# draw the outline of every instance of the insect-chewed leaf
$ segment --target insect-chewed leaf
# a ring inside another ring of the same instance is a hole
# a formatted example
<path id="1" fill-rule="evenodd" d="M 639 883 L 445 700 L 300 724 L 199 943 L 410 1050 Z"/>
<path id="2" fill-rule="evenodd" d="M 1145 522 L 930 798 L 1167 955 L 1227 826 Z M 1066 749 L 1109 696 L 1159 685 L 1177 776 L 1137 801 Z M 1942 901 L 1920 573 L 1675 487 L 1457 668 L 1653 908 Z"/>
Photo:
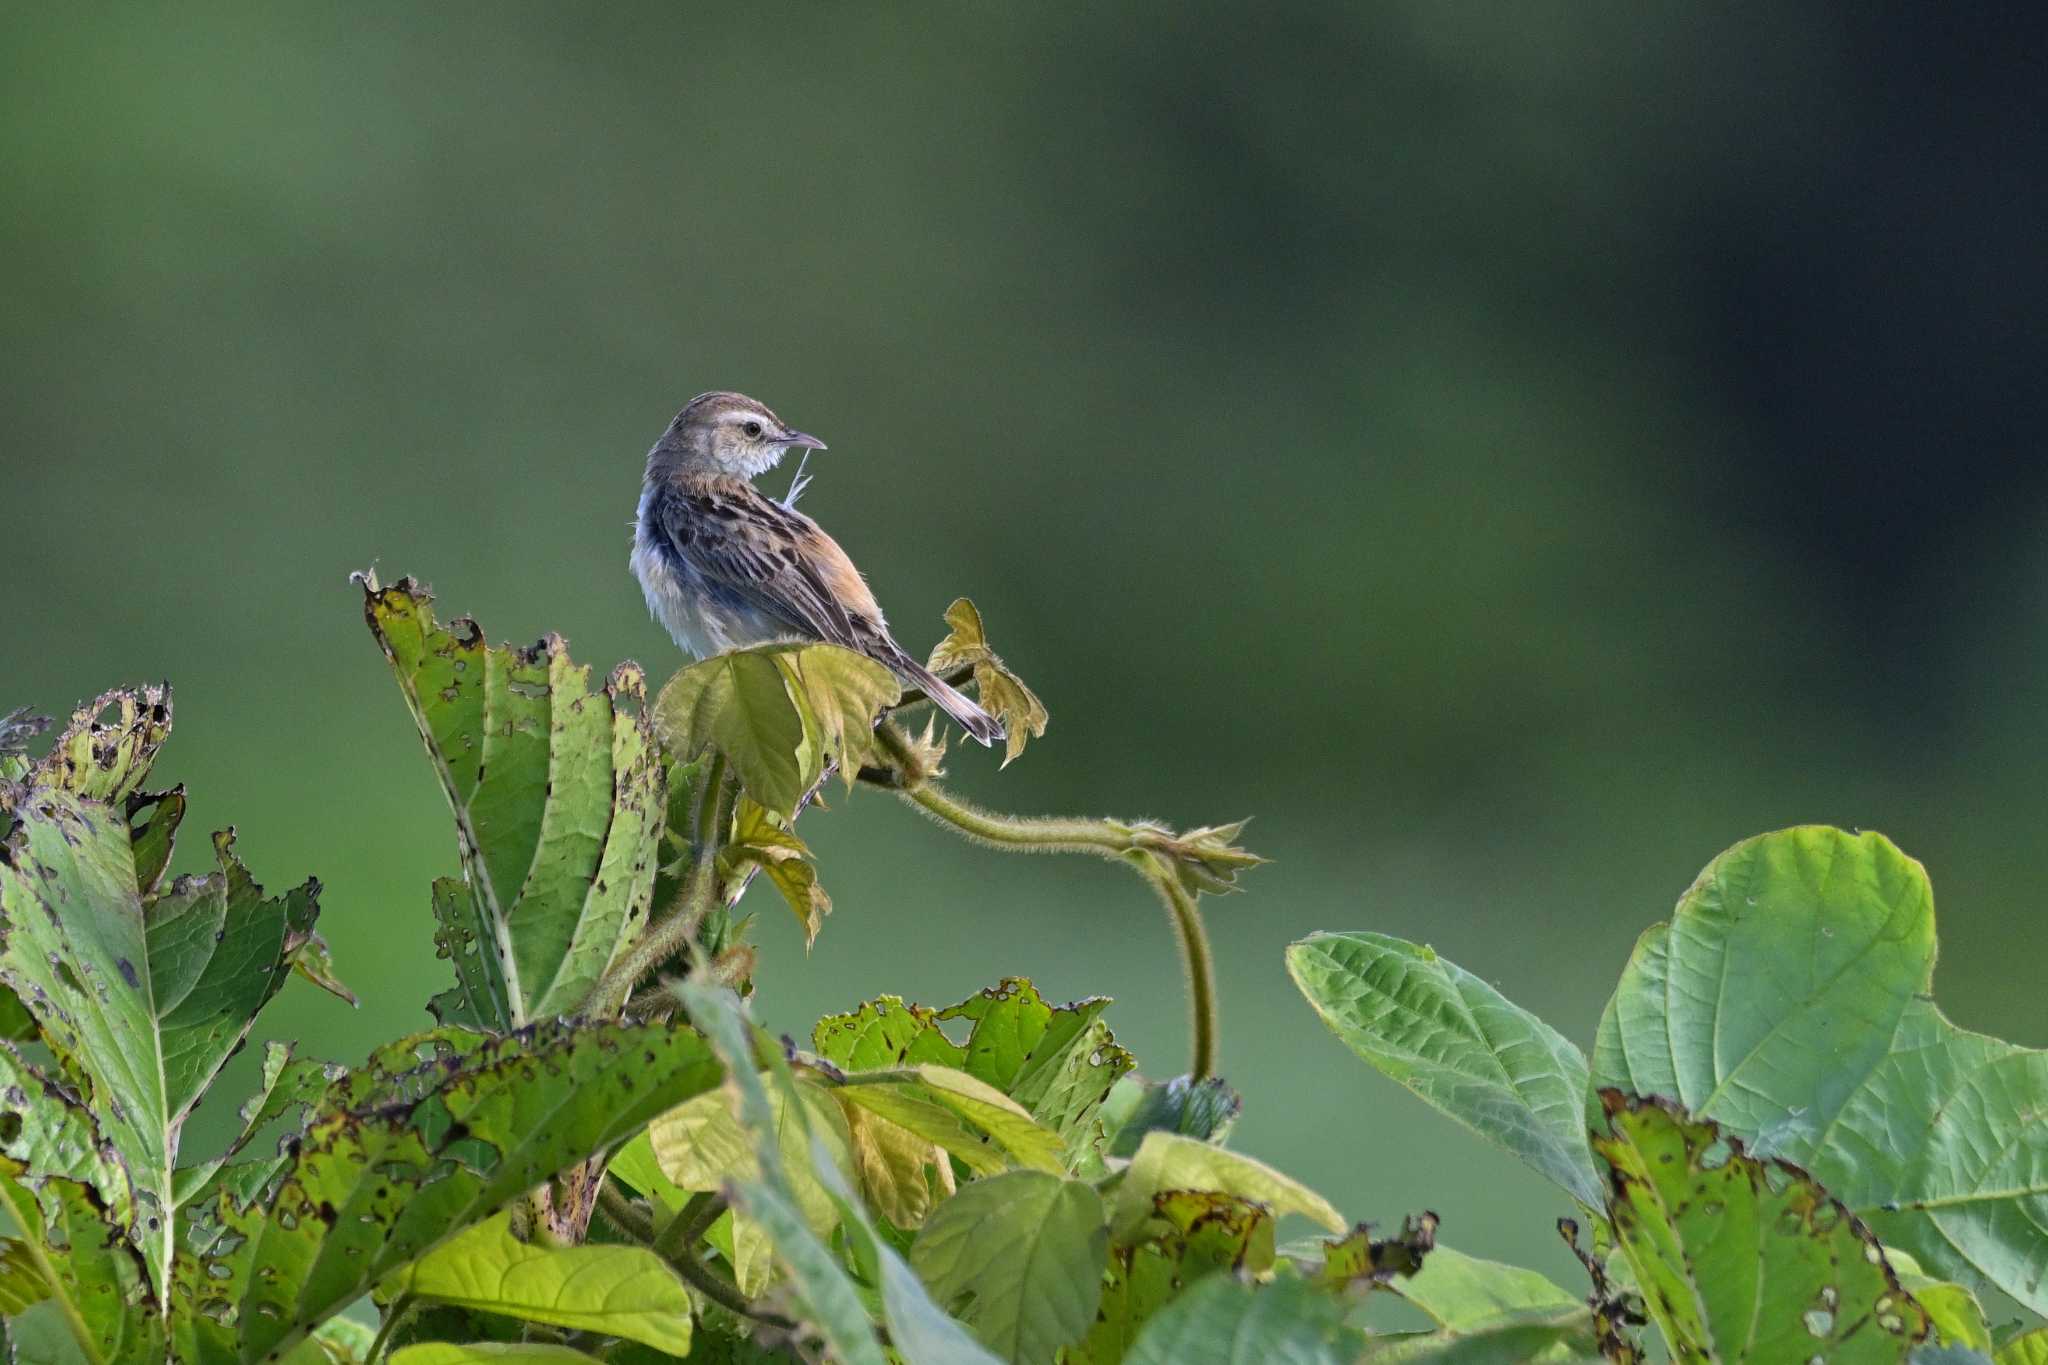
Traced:
<path id="1" fill-rule="evenodd" d="M 458 987 L 437 1000 L 444 1021 L 500 1028 L 574 1011 L 648 913 L 665 813 L 664 774 L 645 709 L 645 679 L 636 666 L 622 666 L 595 689 L 588 666 L 575 665 L 562 639 L 549 635 L 531 648 L 489 647 L 473 620 L 438 623 L 430 594 L 408 577 L 387 588 L 362 573 L 366 617 L 396 676 L 455 815 L 465 879 L 436 886 L 437 941 L 457 962 Z M 467 960 L 480 953 L 496 960 L 484 965 Z"/>
<path id="2" fill-rule="evenodd" d="M 952 630 L 933 650 L 927 665 L 932 672 L 944 676 L 964 666 L 971 667 L 981 706 L 1004 725 L 1007 734 L 1004 764 L 1014 761 L 1023 751 L 1029 739 L 1043 737 L 1049 716 L 1041 701 L 989 646 L 981 615 L 972 601 L 964 597 L 955 600 L 943 615 Z"/>
<path id="3" fill-rule="evenodd" d="M 826 1059 L 850 1071 L 876 1070 L 929 1063 L 961 1070 L 1016 1100 L 1038 1121 L 1069 1141 L 1092 1120 L 1113 1085 L 1135 1066 L 1130 1053 L 1116 1043 L 1100 1017 L 1111 1002 L 1102 996 L 1058 1006 L 1048 1004 L 1027 978 L 1008 978 L 960 1003 L 938 1011 L 907 1004 L 895 996 L 882 996 L 848 1013 L 825 1017 L 813 1029 L 813 1047 Z M 960 1018 L 972 1023 L 965 1044 L 952 1042 L 941 1025 Z"/>
<path id="4" fill-rule="evenodd" d="M 1438 1217 L 1431 1211 L 1405 1218 L 1399 1235 L 1383 1239 L 1373 1238 L 1370 1224 L 1361 1223 L 1343 1237 L 1322 1243 L 1322 1258 L 1312 1278 L 1328 1288 L 1348 1288 L 1360 1285 L 1376 1287 L 1417 1274 L 1434 1250 Z"/>
<path id="5" fill-rule="evenodd" d="M 54 1311 L 71 1336 L 85 1338 L 75 1344 L 54 1332 L 56 1354 L 19 1350 L 23 1343 L 14 1341 L 16 1359 L 139 1361 L 164 1358 L 162 1318 L 143 1308 L 149 1292 L 149 1272 L 129 1241 L 125 1227 L 87 1184 L 60 1177 L 33 1179 L 19 1162 L 0 1157 L 0 1203 L 27 1239 L 19 1244 L 29 1249 L 45 1296 L 35 1313 Z M 81 1345 L 93 1354 L 80 1356 Z"/>
<path id="6" fill-rule="evenodd" d="M 76 710 L 45 756 L 26 774 L 25 783 L 61 789 L 90 800 L 114 803 L 138 791 L 172 727 L 172 697 L 167 684 L 112 690 Z"/>
<path id="7" fill-rule="evenodd" d="M 1212 1191 L 1261 1202 L 1278 1214 L 1299 1213 L 1338 1233 L 1349 1225 L 1327 1200 L 1290 1177 L 1248 1156 L 1172 1133 L 1156 1131 L 1146 1136 L 1118 1188 L 1113 1206 L 1112 1235 L 1122 1243 L 1149 1235 L 1154 1196 L 1167 1191 Z"/>
<path id="8" fill-rule="evenodd" d="M 1674 1357 L 1757 1364 L 1822 1357 L 1835 1362 L 1901 1362 L 1930 1331 L 1928 1314 L 1901 1285 L 1868 1228 L 1806 1173 L 1785 1162 L 1751 1157 L 1714 1122 L 1691 1120 L 1667 1102 L 1630 1097 L 1610 1088 L 1601 1092 L 1609 1131 L 1592 1139 L 1595 1152 L 1608 1165 L 1613 1229 Z"/>
<path id="9" fill-rule="evenodd" d="M 1672 920 L 1643 934 L 1602 1017 L 1592 1065 L 1592 1086 L 1669 1097 L 1765 1154 L 1785 1158 L 1810 1171 L 1887 1243 L 1908 1249 L 1933 1275 L 2002 1290 L 2037 1312 L 2047 1311 L 2048 1145 L 2040 1140 L 2039 1114 L 2048 1110 L 2048 1053 L 1958 1029 L 1932 999 L 1936 936 L 1932 890 L 1925 869 L 1881 835 L 1801 826 L 1747 840 L 1715 858 L 1681 899 Z"/>
<path id="10" fill-rule="evenodd" d="M 804 1222 L 791 1197 L 782 1124 L 791 1124 L 808 1135 L 813 1121 L 788 1062 L 777 1049 L 767 1048 L 768 1071 L 754 1072 L 750 1027 L 731 991 L 686 982 L 677 988 L 693 1020 L 706 1030 L 727 1063 L 737 1097 L 737 1118 L 753 1139 L 761 1177 L 734 1182 L 739 1207 L 766 1232 L 805 1316 L 820 1326 L 836 1356 L 848 1365 L 880 1365 L 883 1358 L 859 1291 L 837 1259 Z M 833 1202 L 849 1257 L 868 1283 L 877 1286 L 892 1349 L 908 1365 L 999 1365 L 960 1325 L 934 1305 L 919 1280 L 894 1247 L 880 1237 L 837 1162 L 826 1157 L 821 1143 L 811 1142 L 811 1172 Z M 769 1099 L 772 1092 L 781 1096 L 779 1107 Z"/>
<path id="11" fill-rule="evenodd" d="M 380 1079 L 369 1088 L 367 1108 L 323 1108 L 258 1200 L 243 1208 L 224 1193 L 212 1214 L 227 1232 L 210 1252 L 182 1254 L 177 1269 L 180 1296 L 189 1296 L 191 1330 L 210 1341 L 206 1348 L 253 1361 L 283 1349 L 394 1270 L 489 1214 L 523 1190 L 610 1146 L 670 1107 L 717 1084 L 722 1070 L 700 1034 L 670 1022 L 540 1025 L 510 1036 L 446 1051 L 437 1035 L 394 1046 L 364 1070 Z M 399 1058 L 424 1051 L 445 1056 L 412 1073 L 398 1070 Z M 348 1094 L 355 1073 L 329 1094 Z"/>
<path id="12" fill-rule="evenodd" d="M 246 1034 L 256 1014 L 283 985 L 317 915 L 318 883 L 311 881 L 282 897 L 268 899 L 233 852 L 231 833 L 215 836 L 218 873 L 182 878 L 145 906 L 140 897 L 129 826 L 116 810 L 55 787 L 31 787 L 18 812 L 22 822 L 11 857 L 0 860 L 0 903 L 10 930 L 0 945 L 0 979 L 21 997 L 53 1052 L 92 1083 L 100 1123 L 134 1183 L 143 1249 L 155 1274 L 162 1275 L 177 1235 L 173 1168 L 180 1129 L 201 1095 Z"/>
<path id="13" fill-rule="evenodd" d="M 1258 1276 L 1272 1268 L 1275 1259 L 1273 1220 L 1269 1210 L 1256 1202 L 1217 1192 L 1167 1191 L 1153 1196 L 1148 1237 L 1133 1244 L 1111 1243 L 1097 1317 L 1081 1340 L 1067 1348 L 1066 1365 L 1118 1365 L 1148 1323 L 1182 1288 L 1219 1271 Z"/>

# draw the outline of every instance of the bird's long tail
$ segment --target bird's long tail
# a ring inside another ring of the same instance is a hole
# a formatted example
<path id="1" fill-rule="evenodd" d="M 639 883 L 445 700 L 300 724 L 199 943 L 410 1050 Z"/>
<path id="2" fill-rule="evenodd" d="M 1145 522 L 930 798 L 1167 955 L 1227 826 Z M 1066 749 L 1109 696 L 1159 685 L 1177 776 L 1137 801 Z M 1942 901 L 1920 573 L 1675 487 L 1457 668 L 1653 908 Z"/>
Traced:
<path id="1" fill-rule="evenodd" d="M 934 674 L 897 647 L 892 647 L 884 662 L 904 680 L 922 691 L 970 736 L 986 747 L 1006 738 L 1004 727 L 975 702 Z"/>

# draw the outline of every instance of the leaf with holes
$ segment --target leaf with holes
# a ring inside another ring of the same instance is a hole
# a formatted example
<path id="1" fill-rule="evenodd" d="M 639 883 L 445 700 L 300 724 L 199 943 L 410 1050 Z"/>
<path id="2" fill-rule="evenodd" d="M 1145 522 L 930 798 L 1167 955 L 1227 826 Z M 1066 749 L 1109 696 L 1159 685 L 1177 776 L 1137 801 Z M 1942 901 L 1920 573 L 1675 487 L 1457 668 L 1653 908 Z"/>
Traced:
<path id="1" fill-rule="evenodd" d="M 101 1125 L 133 1184 L 139 1240 L 160 1290 L 177 1236 L 176 1162 L 182 1125 L 215 1075 L 245 1037 L 256 1015 L 291 975 L 293 955 L 309 938 L 317 909 L 318 883 L 310 882 L 281 898 L 267 898 L 233 852 L 231 834 L 215 837 L 218 873 L 180 879 L 145 905 L 140 896 L 129 826 L 114 809 L 53 787 L 31 787 L 17 813 L 20 820 L 12 854 L 0 862 L 0 903 L 11 931 L 0 945 L 0 979 L 20 997 L 63 1066 L 90 1085 Z"/>
<path id="2" fill-rule="evenodd" d="M 1211 1191 L 1262 1202 L 1278 1214 L 1298 1213 L 1339 1234 L 1347 1229 L 1346 1221 L 1328 1201 L 1290 1177 L 1250 1157 L 1176 1134 L 1156 1130 L 1144 1139 L 1116 1191 L 1111 1220 L 1112 1235 L 1121 1243 L 1151 1234 L 1155 1196 L 1168 1191 Z"/>
<path id="3" fill-rule="evenodd" d="M 1217 1271 L 1254 1277 L 1265 1274 L 1275 1263 L 1273 1219 L 1270 1209 L 1259 1203 L 1218 1192 L 1166 1191 L 1152 1196 L 1150 1216 L 1142 1223 L 1148 1234 L 1134 1243 L 1112 1243 L 1104 1275 L 1104 1288 L 1096 1319 L 1081 1340 L 1067 1348 L 1066 1365 L 1119 1365 L 1148 1322 L 1186 1286 Z"/>
<path id="4" fill-rule="evenodd" d="M 424 1049 L 442 1058 L 411 1072 L 393 1073 L 390 1060 L 364 1069 L 383 1076 L 363 1108 L 322 1110 L 255 1203 L 245 1208 L 224 1193 L 212 1213 L 225 1232 L 212 1251 L 180 1258 L 180 1292 L 192 1298 L 191 1329 L 204 1348 L 219 1352 L 230 1342 L 246 1362 L 284 1348 L 391 1272 L 491 1213 L 520 1192 L 623 1139 L 666 1109 L 717 1084 L 721 1069 L 700 1035 L 673 1023 L 545 1025 L 463 1049 L 447 1049 L 430 1036 Z M 388 1060 L 411 1050 L 402 1045 L 386 1050 Z"/>
<path id="5" fill-rule="evenodd" d="M 362 574 L 366 619 L 390 663 L 453 811 L 465 878 L 435 884 L 436 943 L 456 963 L 457 988 L 436 998 L 436 1014 L 446 1022 L 502 1029 L 575 1011 L 648 914 L 666 808 L 663 773 L 645 705 L 645 676 L 625 665 L 594 689 L 589 667 L 573 664 L 564 641 L 552 634 L 528 649 L 488 645 L 474 622 L 462 617 L 445 627 L 435 619 L 431 596 L 410 578 L 383 588 L 373 574 Z"/>
<path id="6" fill-rule="evenodd" d="M 2048 1107 L 2048 1053 L 1958 1029 L 1932 1001 L 1936 941 L 1932 894 L 1925 870 L 1881 835 L 1802 826 L 1742 842 L 1713 861 L 1680 900 L 1673 919 L 1643 935 L 1602 1018 L 1592 1066 L 1593 1085 L 1667 1096 L 1745 1140 L 1757 1154 L 1783 1157 L 1813 1172 L 1887 1244 L 1905 1248 L 1934 1276 L 2002 1290 L 2038 1312 L 2048 1305 L 2048 1133 L 2037 1119 Z"/>
<path id="7" fill-rule="evenodd" d="M 813 1046 L 822 1057 L 849 1071 L 868 1071 L 930 1063 L 962 1071 L 1009 1096 L 1042 1123 L 1069 1141 L 1093 1119 L 1113 1085 L 1135 1066 L 1130 1053 L 1115 1042 L 1101 1016 L 1111 1002 L 1107 997 L 1093 997 L 1065 1005 L 1049 1005 L 1028 979 L 1013 976 L 947 1009 L 933 1010 L 884 995 L 849 1012 L 822 1018 L 813 1030 Z M 954 1043 L 941 1026 L 955 1020 L 968 1020 L 971 1027 L 965 1043 Z"/>
<path id="8" fill-rule="evenodd" d="M 1610 1089 L 1600 1092 L 1609 1131 L 1593 1138 L 1594 1152 L 1608 1165 L 1613 1231 L 1675 1358 L 1763 1364 L 1821 1357 L 1840 1365 L 1902 1361 L 1930 1332 L 1929 1315 L 1901 1286 L 1868 1228 L 1814 1179 L 1787 1162 L 1754 1158 L 1713 1122 L 1688 1119 L 1669 1103 L 1632 1097 Z"/>

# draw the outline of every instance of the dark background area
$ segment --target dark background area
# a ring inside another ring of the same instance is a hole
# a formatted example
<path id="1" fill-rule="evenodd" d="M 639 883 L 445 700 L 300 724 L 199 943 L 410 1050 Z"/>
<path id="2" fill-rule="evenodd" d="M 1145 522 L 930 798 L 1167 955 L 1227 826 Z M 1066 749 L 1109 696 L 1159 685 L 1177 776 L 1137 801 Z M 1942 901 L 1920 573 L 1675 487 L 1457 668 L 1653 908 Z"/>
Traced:
<path id="1" fill-rule="evenodd" d="M 158 774 L 192 785 L 195 828 L 235 824 L 259 878 L 325 880 L 323 925 L 360 1012 L 295 986 L 263 1025 L 343 1060 L 414 1024 L 447 970 L 432 958 L 427 882 L 457 865 L 447 814 L 346 573 L 419 574 L 498 639 L 561 631 L 587 662 L 679 663 L 625 570 L 626 532 L 646 447 L 689 395 L 733 386 L 831 442 L 805 505 L 849 547 L 913 652 L 937 641 L 944 604 L 966 592 L 1053 713 L 1047 739 L 1001 775 L 978 749 L 953 762 L 959 787 L 1004 808 L 1151 815 L 1186 825 L 1255 814 L 1249 894 L 1206 903 L 1222 963 L 1225 1069 L 1249 1104 L 1236 1144 L 1309 1180 L 1357 1219 L 1436 1207 L 1449 1243 L 1559 1268 L 1556 1191 L 1353 1061 L 1290 988 L 1280 950 L 1311 929 L 1376 929 L 1428 942 L 1585 1043 L 1632 942 L 1725 844 L 1808 819 L 1885 830 L 1932 870 L 1942 921 L 1938 998 L 1965 1025 L 2048 1044 L 2030 966 L 2048 960 L 2041 709 L 2048 696 L 2048 477 L 2043 474 L 2043 9 L 1413 3 L 1372 6 L 760 7 L 722 16 L 659 5 L 16 8 L 0 45 L 1 702 L 58 712 L 111 684 L 170 676 L 179 727 Z M 866 791 L 805 822 L 838 907 L 810 955 L 779 904 L 759 902 L 761 1014 L 784 1031 L 882 990 L 943 1004 L 1014 971 L 1058 997 L 1111 993 L 1117 1029 L 1155 1075 L 1186 1060 L 1177 968 L 1161 911 L 1116 869 L 975 851 Z"/>

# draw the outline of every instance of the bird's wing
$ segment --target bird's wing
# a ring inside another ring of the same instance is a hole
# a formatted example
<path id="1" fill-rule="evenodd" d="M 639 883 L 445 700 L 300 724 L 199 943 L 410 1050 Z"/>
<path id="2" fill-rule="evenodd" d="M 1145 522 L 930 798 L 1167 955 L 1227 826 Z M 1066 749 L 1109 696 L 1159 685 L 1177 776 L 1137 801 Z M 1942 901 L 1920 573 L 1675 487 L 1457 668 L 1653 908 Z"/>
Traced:
<path id="1" fill-rule="evenodd" d="M 871 594 L 841 549 L 808 518 L 771 502 L 748 486 L 733 488 L 672 489 L 657 508 L 659 528 L 676 552 L 685 558 L 712 590 L 728 592 L 789 625 L 793 632 L 866 653 L 885 631 Z"/>

